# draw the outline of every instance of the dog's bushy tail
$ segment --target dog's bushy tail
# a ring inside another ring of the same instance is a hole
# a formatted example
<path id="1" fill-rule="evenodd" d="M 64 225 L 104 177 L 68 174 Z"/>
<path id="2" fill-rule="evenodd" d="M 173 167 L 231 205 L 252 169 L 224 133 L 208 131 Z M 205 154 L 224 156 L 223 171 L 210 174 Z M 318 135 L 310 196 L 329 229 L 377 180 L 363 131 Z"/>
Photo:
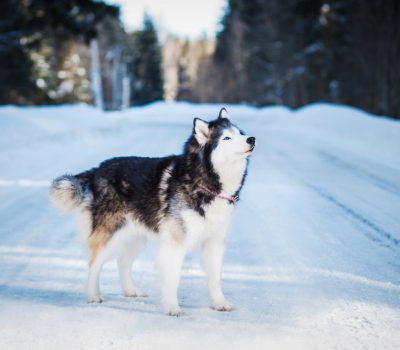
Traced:
<path id="1" fill-rule="evenodd" d="M 84 191 L 80 182 L 75 176 L 69 175 L 64 175 L 55 179 L 52 184 L 50 190 L 49 195 L 51 200 L 54 205 L 60 209 L 65 213 L 71 212 L 79 207 L 82 203 L 84 199 Z"/>

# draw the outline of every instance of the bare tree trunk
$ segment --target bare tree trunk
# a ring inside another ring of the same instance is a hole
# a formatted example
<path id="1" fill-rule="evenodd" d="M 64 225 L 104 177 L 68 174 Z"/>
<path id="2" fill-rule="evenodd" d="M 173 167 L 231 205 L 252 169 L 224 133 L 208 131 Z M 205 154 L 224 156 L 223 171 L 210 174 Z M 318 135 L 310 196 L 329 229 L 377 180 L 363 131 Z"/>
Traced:
<path id="1" fill-rule="evenodd" d="M 104 109 L 103 102 L 102 86 L 101 75 L 99 55 L 99 49 L 97 40 L 93 39 L 90 44 L 91 56 L 91 84 L 94 103 L 95 106 L 100 109 Z"/>
<path id="2" fill-rule="evenodd" d="M 112 78 L 112 109 L 115 110 L 120 110 L 122 105 L 121 98 L 121 94 L 122 86 L 120 70 L 121 58 L 121 51 L 119 47 L 114 47 L 113 50 L 113 55 Z"/>
<path id="3" fill-rule="evenodd" d="M 128 74 L 127 67 L 125 63 L 122 68 L 122 110 L 129 108 L 130 104 L 130 92 L 131 80 Z"/>

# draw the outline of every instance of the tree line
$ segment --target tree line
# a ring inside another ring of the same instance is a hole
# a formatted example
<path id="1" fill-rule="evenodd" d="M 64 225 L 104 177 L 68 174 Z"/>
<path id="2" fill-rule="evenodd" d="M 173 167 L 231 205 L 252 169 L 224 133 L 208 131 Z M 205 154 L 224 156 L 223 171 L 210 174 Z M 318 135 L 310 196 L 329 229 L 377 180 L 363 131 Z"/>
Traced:
<path id="1" fill-rule="evenodd" d="M 83 102 L 96 104 L 105 109 L 118 109 L 164 99 L 199 102 L 244 103 L 260 106 L 281 104 L 296 108 L 312 102 L 322 101 L 352 105 L 372 113 L 400 117 L 400 1 L 390 0 L 227 0 L 227 8 L 215 39 L 186 40 L 170 36 L 160 43 L 156 27 L 147 15 L 144 20 L 142 28 L 133 32 L 127 32 L 119 19 L 119 8 L 99 0 L 2 0 L 0 7 L 0 104 L 51 104 Z"/>
<path id="2" fill-rule="evenodd" d="M 234 103 L 245 102 L 259 106 L 281 104 L 296 108 L 312 102 L 322 101 L 346 104 L 361 108 L 372 113 L 400 118 L 400 2 L 395 0 L 229 0 L 229 6 L 221 24 L 222 28 L 217 35 L 216 47 L 213 55 L 200 58 L 198 75 L 201 79 L 200 85 L 207 84 L 207 90 L 199 90 L 199 84 L 194 81 L 192 85 L 192 99 L 198 101 L 229 102 Z"/>

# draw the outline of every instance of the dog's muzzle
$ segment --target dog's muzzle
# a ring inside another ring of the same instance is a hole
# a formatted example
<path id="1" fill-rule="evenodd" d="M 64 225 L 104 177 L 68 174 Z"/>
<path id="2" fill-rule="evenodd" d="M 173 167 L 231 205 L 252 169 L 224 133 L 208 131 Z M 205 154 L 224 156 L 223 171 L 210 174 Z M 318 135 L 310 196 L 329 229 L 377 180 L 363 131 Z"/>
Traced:
<path id="1" fill-rule="evenodd" d="M 248 152 L 252 152 L 254 150 L 255 146 L 255 137 L 248 137 L 246 141 L 248 145 L 249 143 L 250 147 L 250 148 Z"/>

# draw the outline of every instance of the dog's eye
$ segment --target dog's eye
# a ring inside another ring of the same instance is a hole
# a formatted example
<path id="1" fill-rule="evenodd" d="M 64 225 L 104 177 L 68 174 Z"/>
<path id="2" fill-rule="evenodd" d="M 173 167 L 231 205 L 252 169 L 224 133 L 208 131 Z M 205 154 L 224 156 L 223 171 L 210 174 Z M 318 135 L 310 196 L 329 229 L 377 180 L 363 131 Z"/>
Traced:
<path id="1" fill-rule="evenodd" d="M 223 140 L 230 140 L 232 138 L 228 137 L 224 137 Z"/>

